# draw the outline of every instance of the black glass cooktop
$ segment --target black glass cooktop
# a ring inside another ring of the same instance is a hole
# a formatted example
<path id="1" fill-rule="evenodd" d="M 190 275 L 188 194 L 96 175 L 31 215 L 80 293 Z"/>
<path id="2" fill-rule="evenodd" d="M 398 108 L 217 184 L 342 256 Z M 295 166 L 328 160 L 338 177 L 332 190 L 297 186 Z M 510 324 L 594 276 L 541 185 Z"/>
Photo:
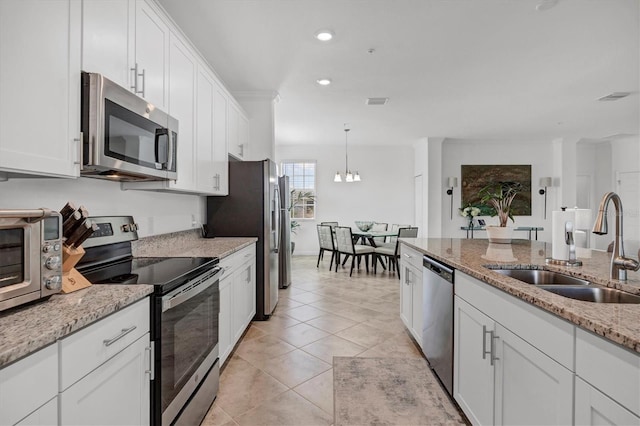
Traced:
<path id="1" fill-rule="evenodd" d="M 165 293 L 210 269 L 219 263 L 217 258 L 165 257 L 139 257 L 126 259 L 88 268 L 81 268 L 80 272 L 93 284 L 148 284 L 156 286 L 156 293 Z"/>

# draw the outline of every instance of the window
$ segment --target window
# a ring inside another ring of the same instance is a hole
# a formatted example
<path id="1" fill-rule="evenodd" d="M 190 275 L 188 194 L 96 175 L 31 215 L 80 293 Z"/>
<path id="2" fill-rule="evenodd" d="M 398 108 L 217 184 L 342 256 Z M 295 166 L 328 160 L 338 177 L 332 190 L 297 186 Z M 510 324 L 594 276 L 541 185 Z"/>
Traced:
<path id="1" fill-rule="evenodd" d="M 282 163 L 283 174 L 289 177 L 289 186 L 291 194 L 290 203 L 290 213 L 292 219 L 314 219 L 316 206 L 315 193 L 316 161 L 290 161 Z"/>

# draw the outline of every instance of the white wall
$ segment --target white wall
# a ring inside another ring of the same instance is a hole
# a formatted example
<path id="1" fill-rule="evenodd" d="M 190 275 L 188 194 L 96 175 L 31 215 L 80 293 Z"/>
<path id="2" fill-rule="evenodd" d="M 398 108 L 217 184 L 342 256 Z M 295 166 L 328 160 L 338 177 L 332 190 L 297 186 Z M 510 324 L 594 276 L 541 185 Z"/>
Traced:
<path id="1" fill-rule="evenodd" d="M 333 178 L 337 170 L 344 174 L 344 146 L 336 145 L 326 146 L 318 145 L 304 146 L 276 145 L 276 159 L 278 164 L 285 160 L 317 160 L 316 184 L 317 188 L 317 220 L 302 220 L 297 234 L 292 235 L 292 240 L 296 242 L 295 255 L 318 254 L 318 245 L 316 225 L 323 221 L 337 221 L 342 225 L 355 227 L 354 220 L 372 220 L 376 222 L 414 224 L 413 185 L 414 181 L 413 162 L 413 149 L 409 147 L 371 147 L 349 146 L 349 165 L 352 171 L 358 170 L 362 178 L 360 183 L 334 183 Z"/>
<path id="2" fill-rule="evenodd" d="M 556 204 L 552 193 L 555 189 L 550 187 L 547 202 L 547 219 L 543 219 L 544 197 L 538 193 L 540 177 L 554 176 L 553 171 L 553 163 L 549 158 L 552 147 L 552 141 L 530 141 L 524 142 L 502 141 L 465 141 L 446 139 L 443 144 L 442 153 L 442 186 L 439 191 L 430 195 L 430 201 L 439 200 L 441 204 L 442 224 L 442 237 L 465 238 L 467 233 L 459 228 L 466 224 L 466 219 L 459 215 L 458 210 L 461 206 L 461 164 L 484 164 L 488 165 L 511 164 L 532 164 L 532 216 L 516 216 L 514 226 L 541 226 L 546 229 L 538 234 L 538 240 L 550 241 L 551 211 L 560 208 Z M 453 190 L 453 219 L 450 215 L 450 196 L 446 194 L 447 177 L 457 177 L 459 186 Z M 487 224 L 497 224 L 497 218 L 486 217 Z M 527 238 L 527 233 L 516 234 L 516 238 Z M 479 238 L 486 238 L 486 233 L 482 232 Z"/>
<path id="3" fill-rule="evenodd" d="M 203 221 L 205 205 L 203 197 L 177 194 L 140 191 L 121 191 L 119 183 L 87 178 L 71 179 L 41 179 L 11 179 L 5 182 L 0 182 L 0 209 L 34 208 L 45 207 L 57 211 L 69 200 L 78 206 L 83 204 L 92 216 L 111 215 L 132 215 L 139 225 L 141 237 L 191 229 L 194 221 L 198 227 Z"/>

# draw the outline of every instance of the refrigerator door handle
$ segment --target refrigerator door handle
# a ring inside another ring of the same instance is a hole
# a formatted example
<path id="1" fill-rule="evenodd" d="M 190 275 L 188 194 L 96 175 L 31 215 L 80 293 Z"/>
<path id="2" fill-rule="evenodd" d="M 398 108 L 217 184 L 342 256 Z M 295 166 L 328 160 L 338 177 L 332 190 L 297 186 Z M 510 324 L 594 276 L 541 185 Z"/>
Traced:
<path id="1" fill-rule="evenodd" d="M 272 231 L 276 234 L 274 239 L 275 243 L 275 253 L 278 253 L 280 248 L 280 212 L 280 198 L 279 187 L 277 183 L 274 187 L 274 204 L 272 214 Z"/>

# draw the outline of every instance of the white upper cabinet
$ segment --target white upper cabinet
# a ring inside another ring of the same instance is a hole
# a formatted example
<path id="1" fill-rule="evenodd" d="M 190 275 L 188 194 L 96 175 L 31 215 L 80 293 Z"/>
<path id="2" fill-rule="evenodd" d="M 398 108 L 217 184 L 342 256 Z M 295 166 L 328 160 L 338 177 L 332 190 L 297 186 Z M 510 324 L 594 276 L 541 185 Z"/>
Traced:
<path id="1" fill-rule="evenodd" d="M 168 69 L 170 34 L 169 28 L 151 6 L 145 0 L 136 0 L 135 27 L 135 62 L 133 66 L 136 76 L 134 82 L 134 91 L 160 109 L 167 111 L 168 85 Z"/>
<path id="2" fill-rule="evenodd" d="M 226 134 L 227 101 L 222 90 L 205 65 L 200 64 L 198 68 L 196 102 L 197 115 L 196 120 L 196 186 L 198 191 L 204 194 L 219 195 L 228 195 L 228 168 Z"/>
<path id="3" fill-rule="evenodd" d="M 0 5 L 0 174 L 29 174 L 62 177 L 79 177 L 80 127 L 80 107 L 81 5 L 80 0 L 1 0 Z"/>
<path id="4" fill-rule="evenodd" d="M 82 71 L 100 73 L 107 78 L 124 87 L 133 90 L 134 86 L 135 41 L 135 0 L 84 0 L 82 14 L 83 23 L 82 34 Z"/>
<path id="5" fill-rule="evenodd" d="M 229 102 L 228 113 L 228 150 L 229 154 L 238 159 L 243 160 L 247 160 L 249 157 L 249 127 L 248 120 L 239 107 L 233 102 Z"/>
<path id="6" fill-rule="evenodd" d="M 171 183 L 177 189 L 181 189 L 186 191 L 195 190 L 195 170 L 194 129 L 196 112 L 195 107 L 196 75 L 197 62 L 195 56 L 185 44 L 176 36 L 172 33 L 170 39 L 169 65 L 171 71 L 169 75 L 169 114 L 179 121 L 178 130 L 177 157 L 177 171 L 178 177 L 176 181 Z"/>

